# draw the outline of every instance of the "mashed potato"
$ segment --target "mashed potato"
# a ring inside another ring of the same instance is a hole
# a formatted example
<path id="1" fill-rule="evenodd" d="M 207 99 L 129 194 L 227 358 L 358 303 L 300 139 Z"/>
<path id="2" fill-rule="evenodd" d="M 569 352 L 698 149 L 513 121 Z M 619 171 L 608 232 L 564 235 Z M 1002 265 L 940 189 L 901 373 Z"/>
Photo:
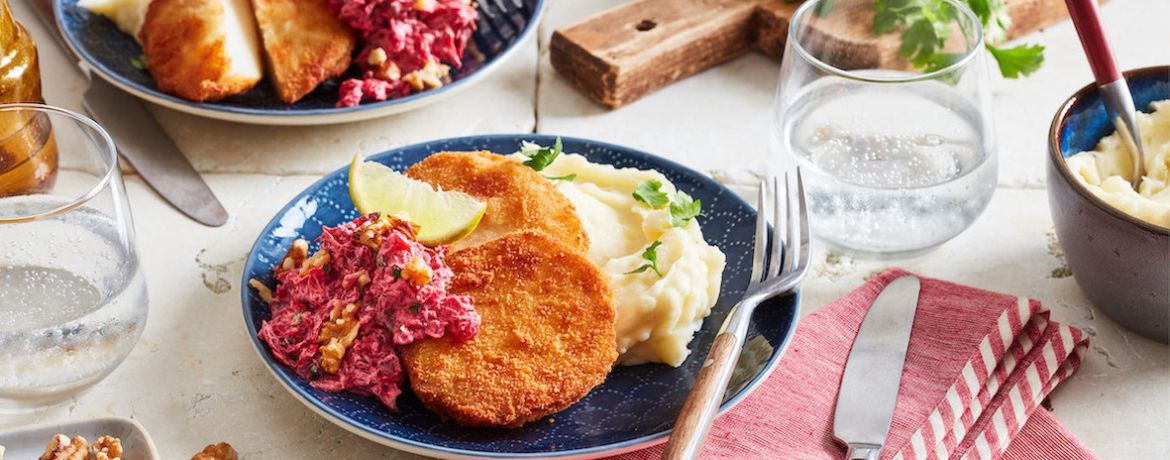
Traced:
<path id="1" fill-rule="evenodd" d="M 1100 140 L 1095 150 L 1076 154 L 1066 159 L 1068 169 L 1084 183 L 1091 192 L 1119 210 L 1156 225 L 1170 228 L 1170 136 L 1170 99 L 1151 103 L 1154 113 L 1137 113 L 1138 129 L 1142 137 L 1145 159 L 1145 175 L 1135 192 L 1128 180 L 1133 170 L 1133 164 L 1128 151 L 1116 132 Z"/>
<path id="2" fill-rule="evenodd" d="M 563 154 L 540 172 L 546 176 L 558 177 L 576 174 L 575 180 L 556 180 L 556 186 L 575 206 L 591 241 L 587 256 L 614 279 L 616 288 L 618 364 L 629 365 L 656 362 L 679 366 L 689 354 L 689 343 L 718 298 L 725 258 L 719 249 L 706 243 L 696 219 L 691 219 L 685 227 L 671 227 L 668 207 L 654 209 L 632 197 L 639 181 L 656 180 L 662 183 L 661 190 L 673 199 L 676 191 L 672 183 L 658 172 L 590 163 L 578 154 Z M 656 250 L 659 275 L 652 270 L 629 274 L 647 262 L 641 255 L 656 241 L 661 242 Z"/>

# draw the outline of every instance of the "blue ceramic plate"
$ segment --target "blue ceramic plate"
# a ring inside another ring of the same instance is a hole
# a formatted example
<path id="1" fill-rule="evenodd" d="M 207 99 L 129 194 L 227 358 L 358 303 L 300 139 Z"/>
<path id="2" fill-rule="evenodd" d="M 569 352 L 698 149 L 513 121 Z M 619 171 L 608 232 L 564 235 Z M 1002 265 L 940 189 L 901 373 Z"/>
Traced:
<path id="1" fill-rule="evenodd" d="M 273 361 L 268 346 L 255 337 L 262 321 L 270 318 L 270 310 L 251 289 L 242 289 L 243 311 L 247 328 L 260 355 L 280 382 L 309 407 L 340 426 L 379 443 L 418 454 L 446 458 L 594 458 L 642 448 L 665 440 L 690 390 L 713 339 L 729 309 L 742 297 L 751 271 L 755 210 L 731 191 L 695 171 L 652 155 L 618 146 L 581 139 L 563 138 L 564 151 L 585 155 L 591 162 L 662 171 L 677 187 L 701 201 L 706 218 L 700 218 L 706 240 L 721 249 L 727 257 L 720 298 L 691 345 L 692 355 L 679 369 L 659 364 L 615 368 L 604 382 L 571 407 L 544 420 L 515 429 L 467 428 L 442 420 L 424 407 L 408 387 L 398 400 L 401 413 L 391 413 L 376 398 L 326 392 L 312 387 L 288 368 Z M 314 183 L 277 214 L 259 236 L 248 257 L 243 275 L 243 286 L 253 277 L 273 287 L 272 267 L 281 260 L 294 238 L 313 240 L 321 234 L 321 226 L 334 226 L 358 217 L 348 193 L 347 168 L 342 168 Z M 748 350 L 738 365 L 747 370 L 736 375 L 721 410 L 729 409 L 762 382 L 780 358 L 794 330 L 798 314 L 799 295 L 779 298 L 758 308 L 751 323 Z M 550 146 L 556 138 L 545 135 L 495 135 L 445 139 L 392 150 L 368 158 L 401 171 L 436 151 L 455 150 L 517 151 L 523 140 Z"/>
<path id="2" fill-rule="evenodd" d="M 315 90 L 294 104 L 286 104 L 277 98 L 267 78 L 250 91 L 215 102 L 200 103 L 188 101 L 161 92 L 148 72 L 135 67 L 131 62 L 142 54 L 142 48 L 133 38 L 117 29 L 113 22 L 78 5 L 78 0 L 53 0 L 58 24 L 68 44 L 96 74 L 122 89 L 146 100 L 177 110 L 211 118 L 250 123 L 282 125 L 310 125 L 346 122 L 374 118 L 402 112 L 429 104 L 451 95 L 482 79 L 495 69 L 534 33 L 544 8 L 544 0 L 484 0 L 477 3 L 481 18 L 463 56 L 463 67 L 450 70 L 451 82 L 443 87 L 381 102 L 363 104 L 356 107 L 335 107 L 341 80 L 358 75 L 353 69 L 341 77 L 325 81 Z"/>

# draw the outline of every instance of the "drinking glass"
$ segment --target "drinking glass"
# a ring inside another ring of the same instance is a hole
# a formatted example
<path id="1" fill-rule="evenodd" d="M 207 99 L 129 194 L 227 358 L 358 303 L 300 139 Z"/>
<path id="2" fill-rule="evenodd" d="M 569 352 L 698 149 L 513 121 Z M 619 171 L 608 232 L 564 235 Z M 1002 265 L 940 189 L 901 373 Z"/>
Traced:
<path id="1" fill-rule="evenodd" d="M 997 154 L 990 106 L 989 79 L 980 22 L 968 7 L 959 1 L 945 0 L 931 13 L 939 20 L 927 24 L 945 43 L 934 54 L 916 55 L 924 28 L 909 20 L 880 35 L 874 33 L 875 0 L 805 0 L 789 24 L 774 110 L 770 144 L 774 168 L 800 167 L 804 176 L 813 236 L 843 252 L 883 258 L 907 257 L 927 252 L 963 232 L 982 213 L 993 194 L 997 179 Z M 887 8 L 878 22 L 888 22 L 893 13 Z M 878 3 L 884 6 L 909 3 L 887 0 Z"/>
<path id="2" fill-rule="evenodd" d="M 111 373 L 126 357 L 143 332 L 147 313 L 147 291 L 135 244 L 134 228 L 114 145 L 106 132 L 93 121 L 71 111 L 38 104 L 0 104 L 0 408 L 12 410 L 40 407 L 62 401 L 83 392 Z"/>

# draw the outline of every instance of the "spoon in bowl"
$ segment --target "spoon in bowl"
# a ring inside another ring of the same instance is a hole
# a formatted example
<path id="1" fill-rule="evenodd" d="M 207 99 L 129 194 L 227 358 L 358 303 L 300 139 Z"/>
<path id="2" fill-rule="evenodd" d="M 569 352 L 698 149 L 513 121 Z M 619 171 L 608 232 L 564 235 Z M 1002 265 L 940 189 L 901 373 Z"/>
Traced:
<path id="1" fill-rule="evenodd" d="M 1130 153 L 1133 165 L 1133 173 L 1130 179 L 1131 185 L 1136 189 L 1145 173 L 1144 155 L 1141 138 L 1137 124 L 1135 106 L 1125 79 L 1119 69 L 1111 46 L 1105 34 L 1097 0 L 1065 0 L 1067 6 L 1094 75 L 1105 108 L 1122 141 Z"/>

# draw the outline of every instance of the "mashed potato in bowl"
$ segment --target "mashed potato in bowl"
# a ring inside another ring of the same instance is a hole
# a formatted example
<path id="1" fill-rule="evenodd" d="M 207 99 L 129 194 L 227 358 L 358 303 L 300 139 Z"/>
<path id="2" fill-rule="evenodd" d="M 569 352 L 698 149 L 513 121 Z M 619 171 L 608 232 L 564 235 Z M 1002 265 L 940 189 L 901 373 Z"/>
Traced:
<path id="1" fill-rule="evenodd" d="M 704 240 L 699 222 L 692 218 L 682 227 L 671 226 L 669 205 L 656 208 L 634 198 L 633 194 L 641 181 L 658 181 L 661 185 L 660 191 L 674 201 L 678 197 L 675 186 L 660 172 L 591 163 L 579 154 L 562 154 L 540 172 L 547 177 L 559 178 L 575 175 L 572 180 L 556 179 L 556 186 L 574 205 L 590 239 L 587 256 L 614 280 L 616 288 L 618 365 L 632 365 L 655 362 L 676 366 L 683 364 L 689 353 L 688 345 L 718 298 L 725 260 L 724 253 Z M 634 273 L 649 261 L 643 256 L 655 242 L 656 271 L 648 269 Z"/>
<path id="2" fill-rule="evenodd" d="M 1136 190 L 1131 185 L 1128 179 L 1134 169 L 1129 153 L 1116 132 L 1101 139 L 1095 150 L 1075 154 L 1066 159 L 1066 166 L 1093 194 L 1123 212 L 1155 225 L 1170 228 L 1170 100 L 1151 102 L 1152 113 L 1137 113 L 1138 128 L 1142 138 L 1146 173 Z"/>

